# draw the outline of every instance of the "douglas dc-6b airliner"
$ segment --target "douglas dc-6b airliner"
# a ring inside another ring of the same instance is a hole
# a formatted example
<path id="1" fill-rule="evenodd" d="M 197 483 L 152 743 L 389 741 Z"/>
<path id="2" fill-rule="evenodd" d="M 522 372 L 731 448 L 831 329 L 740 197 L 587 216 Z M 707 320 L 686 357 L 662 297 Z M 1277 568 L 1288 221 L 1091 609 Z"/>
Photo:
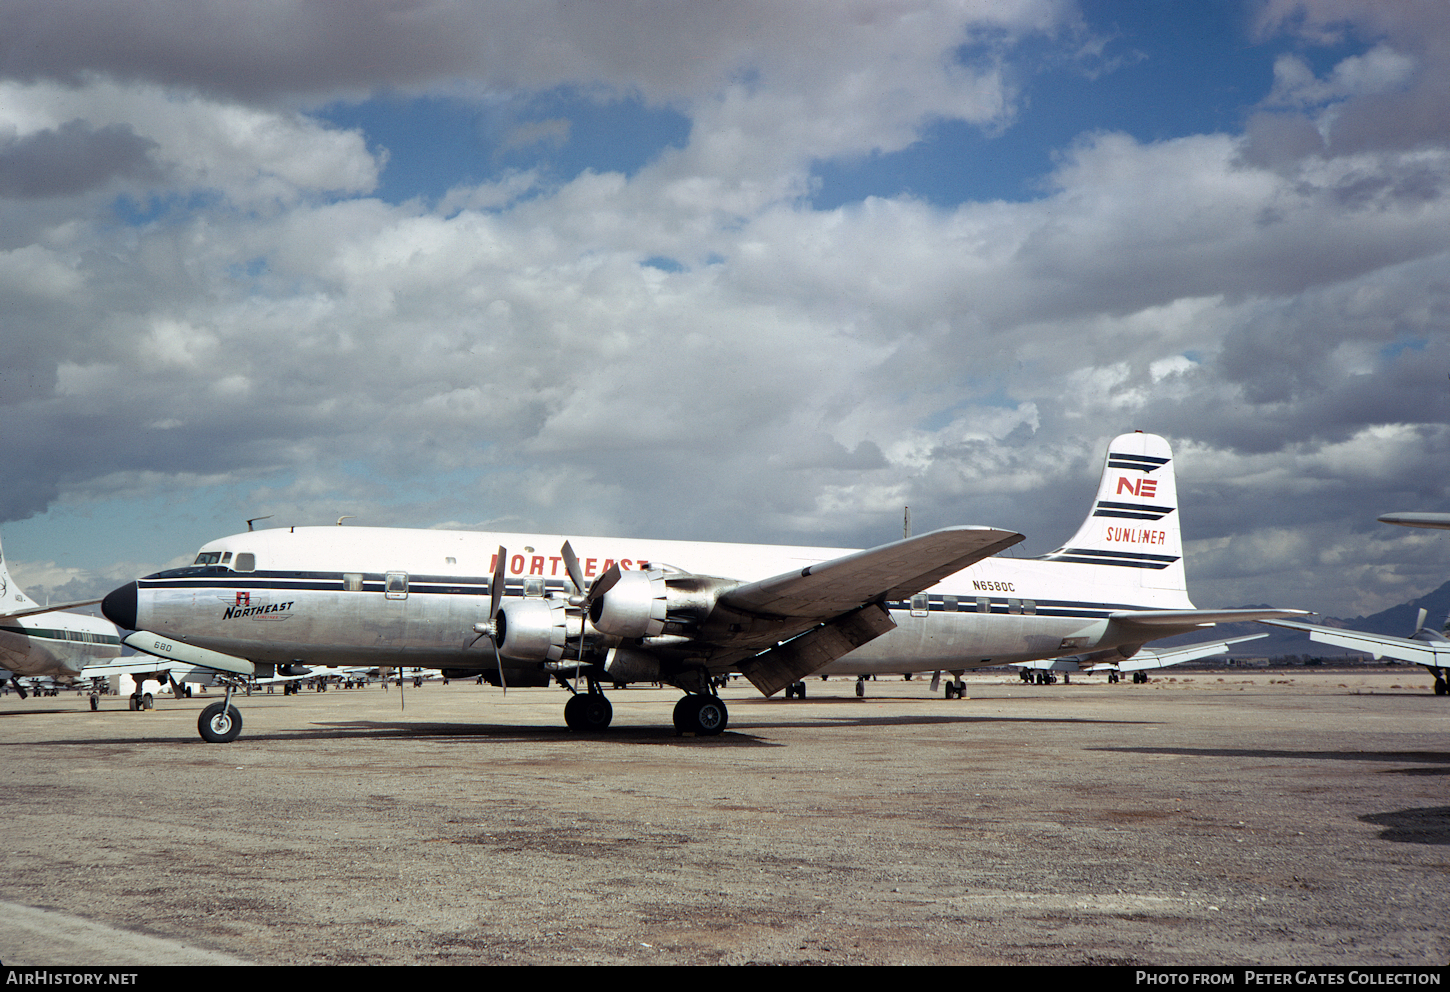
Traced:
<path id="1" fill-rule="evenodd" d="M 714 688 L 722 676 L 740 672 L 767 696 L 813 675 L 954 671 L 1046 658 L 1129 659 L 1148 641 L 1232 621 L 1299 615 L 1289 610 L 1196 610 L 1187 597 L 1172 454 L 1165 439 L 1134 432 L 1111 441 L 1096 500 L 1084 524 L 1065 546 L 1034 560 L 992 557 L 1023 539 L 1018 533 L 980 526 L 951 527 L 866 550 L 352 527 L 285 527 L 242 533 L 206 544 L 191 567 L 161 571 L 114 590 L 102 601 L 105 616 L 133 633 L 125 641 L 138 650 L 245 678 L 264 665 L 428 666 L 506 686 L 558 684 L 570 692 L 564 721 L 575 730 L 602 731 L 613 717 L 604 684 L 665 682 L 685 692 L 673 715 L 680 733 L 719 734 L 729 717 Z M 209 742 L 234 740 L 242 725 L 230 693 L 201 713 L 199 731 Z"/>

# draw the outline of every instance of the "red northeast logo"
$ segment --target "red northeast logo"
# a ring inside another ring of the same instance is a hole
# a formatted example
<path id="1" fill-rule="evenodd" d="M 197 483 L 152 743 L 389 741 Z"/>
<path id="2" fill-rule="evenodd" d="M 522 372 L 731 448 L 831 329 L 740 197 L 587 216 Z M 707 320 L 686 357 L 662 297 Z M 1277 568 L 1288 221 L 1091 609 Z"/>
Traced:
<path id="1" fill-rule="evenodd" d="M 250 592 L 238 591 L 236 594 L 236 606 L 243 607 L 250 605 Z"/>
<path id="2" fill-rule="evenodd" d="M 1151 498 L 1155 496 L 1156 492 L 1157 481 L 1152 479 L 1144 478 L 1137 480 L 1131 480 L 1125 477 L 1120 477 L 1118 481 L 1117 495 L 1121 495 L 1125 490 L 1131 495 L 1143 498 Z"/>

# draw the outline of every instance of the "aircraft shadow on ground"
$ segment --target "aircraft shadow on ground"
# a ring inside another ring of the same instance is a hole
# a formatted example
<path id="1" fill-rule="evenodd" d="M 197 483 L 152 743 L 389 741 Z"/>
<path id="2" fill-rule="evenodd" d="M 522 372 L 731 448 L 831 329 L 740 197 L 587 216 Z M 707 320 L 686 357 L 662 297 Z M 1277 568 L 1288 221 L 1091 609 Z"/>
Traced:
<path id="1" fill-rule="evenodd" d="M 1450 775 L 1450 751 L 1341 751 L 1321 750 L 1317 751 L 1259 748 L 1230 748 L 1144 747 L 1115 746 L 1092 748 L 1088 750 L 1135 754 L 1217 758 L 1258 758 L 1274 760 L 1322 760 L 1333 761 L 1410 762 L 1441 767 L 1384 770 L 1388 773 Z"/>
<path id="2" fill-rule="evenodd" d="M 1379 835 L 1379 839 L 1396 842 L 1435 845 L 1450 845 L 1450 806 L 1404 810 L 1360 816 L 1360 821 L 1385 828 Z"/>

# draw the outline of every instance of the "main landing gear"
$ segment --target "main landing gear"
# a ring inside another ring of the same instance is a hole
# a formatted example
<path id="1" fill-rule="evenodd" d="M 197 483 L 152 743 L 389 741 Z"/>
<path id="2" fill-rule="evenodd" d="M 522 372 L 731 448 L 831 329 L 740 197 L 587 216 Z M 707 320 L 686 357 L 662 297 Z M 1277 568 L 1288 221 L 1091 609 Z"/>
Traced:
<path id="1" fill-rule="evenodd" d="M 713 693 L 689 693 L 678 701 L 673 712 L 673 721 L 677 735 L 716 736 L 724 731 L 728 723 L 728 711 L 724 702 Z M 576 691 L 568 681 L 561 678 L 558 682 L 571 691 L 571 695 L 564 708 L 565 721 L 570 730 L 583 733 L 595 733 L 607 730 L 612 720 L 612 706 L 604 695 L 597 681 L 590 678 L 587 691 Z"/>
<path id="2" fill-rule="evenodd" d="M 569 729 L 578 732 L 598 732 L 607 729 L 612 720 L 612 705 L 592 681 L 586 693 L 575 692 L 566 703 L 564 711 L 565 722 Z"/>
<path id="3" fill-rule="evenodd" d="M 674 708 L 673 719 L 677 735 L 692 734 L 699 736 L 716 736 L 724 731 L 728 723 L 728 711 L 724 702 L 716 696 L 691 692 L 680 699 Z"/>

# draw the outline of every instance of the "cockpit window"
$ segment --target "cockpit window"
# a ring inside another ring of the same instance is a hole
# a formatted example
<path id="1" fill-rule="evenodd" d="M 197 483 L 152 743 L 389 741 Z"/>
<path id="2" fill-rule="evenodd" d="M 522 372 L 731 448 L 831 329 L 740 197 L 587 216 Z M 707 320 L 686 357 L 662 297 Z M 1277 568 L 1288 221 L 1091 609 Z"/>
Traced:
<path id="1" fill-rule="evenodd" d="M 246 552 L 236 554 L 234 565 L 235 570 L 241 572 L 251 572 L 255 570 L 255 554 Z"/>
<path id="2" fill-rule="evenodd" d="M 222 559 L 222 552 L 218 551 L 208 552 L 200 552 L 193 564 L 196 565 L 209 565 L 219 563 Z"/>

